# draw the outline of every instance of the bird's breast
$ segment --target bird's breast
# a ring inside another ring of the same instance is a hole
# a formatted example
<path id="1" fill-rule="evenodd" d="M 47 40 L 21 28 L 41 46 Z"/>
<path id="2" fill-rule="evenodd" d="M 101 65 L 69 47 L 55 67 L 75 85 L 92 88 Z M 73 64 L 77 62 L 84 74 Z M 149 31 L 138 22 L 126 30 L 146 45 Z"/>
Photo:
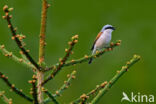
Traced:
<path id="1" fill-rule="evenodd" d="M 111 40 L 111 34 L 103 33 L 96 42 L 95 47 L 100 49 L 108 46 L 108 45 Z"/>

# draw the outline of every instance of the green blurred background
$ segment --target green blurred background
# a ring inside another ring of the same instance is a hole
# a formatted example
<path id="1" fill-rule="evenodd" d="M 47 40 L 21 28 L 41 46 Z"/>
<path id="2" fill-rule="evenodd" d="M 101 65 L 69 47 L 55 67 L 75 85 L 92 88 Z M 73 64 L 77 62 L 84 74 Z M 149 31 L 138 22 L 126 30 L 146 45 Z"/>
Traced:
<path id="1" fill-rule="evenodd" d="M 74 34 L 79 34 L 79 41 L 74 50 L 74 54 L 72 55 L 70 59 L 76 59 L 82 57 L 86 54 L 91 54 L 90 49 L 95 38 L 97 34 L 105 24 L 110 24 L 116 27 L 116 31 L 113 32 L 113 37 L 112 41 L 118 40 L 122 40 L 122 44 L 111 52 L 107 53 L 101 57 L 93 61 L 92 65 L 85 63 L 70 67 L 66 67 L 56 76 L 54 80 L 50 81 L 46 86 L 52 92 L 56 91 L 63 83 L 66 78 L 66 75 L 72 71 L 73 69 L 77 70 L 77 78 L 73 81 L 71 86 L 63 93 L 63 96 L 58 98 L 61 104 L 67 104 L 84 93 L 86 93 L 102 82 L 110 80 L 113 77 L 117 70 L 120 70 L 121 66 L 133 56 L 133 54 L 137 54 L 141 55 L 142 59 L 129 70 L 111 89 L 100 101 L 99 104 L 119 104 L 122 97 L 122 93 L 123 91 L 129 94 L 133 92 L 137 94 L 139 92 L 142 94 L 150 95 L 148 94 L 156 95 L 156 88 L 155 77 L 156 69 L 155 64 L 156 54 L 156 47 L 155 43 L 156 39 L 156 14 L 155 12 L 156 8 L 155 3 L 156 5 L 156 0 L 47 0 L 52 6 L 48 10 L 47 31 L 46 38 L 47 42 L 46 51 L 46 61 L 48 65 L 51 65 L 57 63 L 59 58 L 65 54 L 64 49 L 68 46 L 67 43 Z M 40 26 L 41 4 L 41 0 L 0 0 L 0 16 L 4 15 L 2 9 L 5 4 L 9 5 L 9 7 L 14 7 L 13 16 L 13 21 L 14 25 L 18 27 L 18 33 L 22 33 L 26 35 L 25 43 L 27 43 L 27 47 L 34 58 L 37 60 L 38 56 L 38 38 Z M 32 74 L 31 70 L 7 58 L 0 54 L 0 72 L 2 72 L 9 76 L 9 80 L 13 83 L 19 88 L 23 89 L 25 93 L 29 94 L 29 90 L 31 85 L 27 83 L 31 78 Z M 10 35 L 10 31 L 8 30 L 6 21 L 0 18 L 0 44 L 5 44 L 6 48 L 14 53 L 19 56 L 19 51 L 14 41 L 11 40 Z M 6 94 L 9 98 L 13 98 L 13 102 L 16 104 L 30 104 L 22 98 L 18 96 L 14 93 L 9 91 L 9 88 L 0 79 L 0 91 L 5 90 Z M 0 104 L 4 104 L 1 100 Z"/>

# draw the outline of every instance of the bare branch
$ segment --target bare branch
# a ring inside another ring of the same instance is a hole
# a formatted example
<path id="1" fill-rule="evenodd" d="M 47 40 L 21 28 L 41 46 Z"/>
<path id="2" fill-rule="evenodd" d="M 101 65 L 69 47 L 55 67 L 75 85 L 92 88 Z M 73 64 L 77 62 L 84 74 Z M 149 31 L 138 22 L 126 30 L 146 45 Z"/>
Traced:
<path id="1" fill-rule="evenodd" d="M 102 89 L 107 85 L 107 81 L 106 81 L 102 83 L 101 84 L 96 86 L 97 87 L 86 94 L 82 94 L 79 98 L 72 102 L 70 103 L 73 104 L 77 104 L 81 102 L 82 103 L 86 102 L 86 100 L 88 100 L 91 96 L 95 96 L 98 91 Z"/>
<path id="2" fill-rule="evenodd" d="M 12 104 L 12 99 L 9 99 L 5 96 L 5 92 L 4 91 L 0 91 L 0 98 L 7 104 Z"/>
<path id="3" fill-rule="evenodd" d="M 13 53 L 6 50 L 4 45 L 0 45 L 0 50 L 4 56 L 5 56 L 13 60 L 26 66 L 32 69 L 35 69 L 34 65 L 33 65 L 29 63 L 24 59 L 23 58 L 19 58 L 13 54 Z"/>
<path id="4" fill-rule="evenodd" d="M 118 79 L 126 72 L 127 72 L 130 67 L 134 65 L 132 64 L 134 64 L 140 60 L 140 56 L 136 55 L 135 54 L 131 60 L 127 62 L 125 66 L 122 66 L 122 68 L 119 72 L 118 70 L 117 73 L 109 82 L 103 89 L 99 91 L 99 93 L 95 96 L 97 97 L 93 97 L 95 98 L 91 101 L 91 104 L 95 104 L 101 99 L 104 94 L 106 94 L 106 93 L 108 90 L 109 89 L 113 86 Z"/>
<path id="5" fill-rule="evenodd" d="M 59 104 L 57 100 L 55 98 L 48 90 L 44 90 L 44 91 L 50 99 L 47 100 L 51 101 L 50 100 L 54 102 L 55 104 Z M 43 102 L 46 103 L 48 102 Z"/>
<path id="6" fill-rule="evenodd" d="M 22 91 L 15 87 L 15 85 L 9 82 L 11 81 L 8 80 L 8 76 L 7 78 L 3 73 L 0 72 L 0 77 L 8 86 L 9 87 L 18 95 L 31 102 L 33 101 L 33 99 L 24 94 Z"/>
<path id="7" fill-rule="evenodd" d="M 78 35 L 76 35 L 72 37 L 72 41 L 67 43 L 70 45 L 69 49 L 65 49 L 66 53 L 64 57 L 62 57 L 64 58 L 59 60 L 60 62 L 58 66 L 57 67 L 49 77 L 48 75 L 48 78 L 43 81 L 42 85 L 43 85 L 49 81 L 49 80 L 53 79 L 53 76 L 54 78 L 56 74 L 60 71 L 67 60 L 72 52 L 72 50 L 74 47 L 74 45 L 78 42 L 77 38 L 78 40 Z"/>
<path id="8" fill-rule="evenodd" d="M 8 26 L 8 27 L 11 31 L 13 38 L 12 36 L 13 41 L 14 39 L 16 43 L 17 44 L 21 51 L 27 58 L 36 68 L 36 69 L 41 70 L 41 68 L 34 60 L 29 54 L 25 48 L 23 46 L 20 40 L 19 41 L 19 37 L 17 36 L 20 36 L 16 34 L 16 30 L 13 26 L 11 20 L 12 16 L 10 15 L 9 14 L 9 13 L 11 9 L 7 7 L 9 6 L 5 5 L 3 8 L 4 13 L 5 11 L 5 16 L 2 17 L 7 20 Z"/>
<path id="9" fill-rule="evenodd" d="M 112 51 L 114 47 L 115 48 L 117 45 L 118 47 L 121 43 L 121 40 L 116 41 L 114 44 L 113 42 L 109 45 L 111 46 L 107 48 L 102 51 L 98 52 L 94 55 L 89 55 L 91 56 L 85 55 L 84 57 L 74 60 L 69 61 L 62 65 L 64 66 L 61 67 L 69 66 L 82 63 L 85 62 L 86 62 L 92 58 L 93 58 L 93 59 L 98 57 L 104 54 L 105 52 Z M 47 71 L 50 70 L 54 69 L 60 65 L 58 64 L 53 65 L 52 67 L 48 68 L 46 68 Z"/>
<path id="10" fill-rule="evenodd" d="M 33 75 L 32 80 L 31 80 L 28 82 L 32 84 L 32 86 L 31 93 L 33 97 L 33 104 L 38 104 L 38 102 L 37 95 L 38 97 L 37 90 L 36 82 L 37 78 L 36 80 L 36 75 Z"/>
<path id="11" fill-rule="evenodd" d="M 66 89 L 69 87 L 72 80 L 73 79 L 77 78 L 75 76 L 76 72 L 75 69 L 72 73 L 67 75 L 68 78 L 66 82 L 65 80 L 64 83 L 59 90 L 57 90 L 55 94 L 51 95 L 54 97 L 52 98 L 55 98 L 61 95 L 64 91 Z M 47 103 L 51 101 L 52 100 L 48 98 L 46 99 L 45 99 L 44 103 Z"/>

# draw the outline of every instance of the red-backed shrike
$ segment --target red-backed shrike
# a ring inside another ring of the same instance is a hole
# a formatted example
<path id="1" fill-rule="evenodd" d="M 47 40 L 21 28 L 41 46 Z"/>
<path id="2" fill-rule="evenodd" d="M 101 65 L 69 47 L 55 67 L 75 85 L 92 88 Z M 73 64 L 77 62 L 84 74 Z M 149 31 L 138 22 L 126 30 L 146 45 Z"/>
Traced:
<path id="1" fill-rule="evenodd" d="M 97 50 L 100 50 L 104 48 L 108 47 L 111 40 L 112 34 L 111 36 L 113 30 L 114 32 L 115 28 L 111 25 L 105 25 L 99 33 L 96 38 L 93 44 L 91 49 L 92 51 L 92 55 L 96 53 Z M 89 65 L 92 61 L 92 57 L 89 61 Z"/>

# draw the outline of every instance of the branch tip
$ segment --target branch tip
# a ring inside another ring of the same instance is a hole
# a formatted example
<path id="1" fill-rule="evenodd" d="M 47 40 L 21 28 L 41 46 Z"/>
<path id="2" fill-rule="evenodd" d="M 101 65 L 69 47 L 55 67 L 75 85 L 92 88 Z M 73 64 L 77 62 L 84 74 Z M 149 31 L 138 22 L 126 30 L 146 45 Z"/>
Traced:
<path id="1" fill-rule="evenodd" d="M 22 45 L 22 44 L 19 38 L 17 37 L 19 36 L 16 32 L 16 30 L 13 26 L 12 22 L 11 21 L 12 15 L 9 15 L 9 12 L 13 10 L 13 8 L 8 8 L 8 7 L 6 4 L 3 8 L 4 13 L 5 11 L 5 15 L 4 19 L 5 17 L 8 24 L 8 27 L 10 30 L 12 34 L 12 39 L 15 40 L 16 43 L 19 48 L 23 53 L 26 57 L 31 63 L 32 64 L 36 67 L 37 70 L 41 70 L 41 68 L 34 60 L 28 53 Z M 22 39 L 25 37 L 20 38 Z"/>

